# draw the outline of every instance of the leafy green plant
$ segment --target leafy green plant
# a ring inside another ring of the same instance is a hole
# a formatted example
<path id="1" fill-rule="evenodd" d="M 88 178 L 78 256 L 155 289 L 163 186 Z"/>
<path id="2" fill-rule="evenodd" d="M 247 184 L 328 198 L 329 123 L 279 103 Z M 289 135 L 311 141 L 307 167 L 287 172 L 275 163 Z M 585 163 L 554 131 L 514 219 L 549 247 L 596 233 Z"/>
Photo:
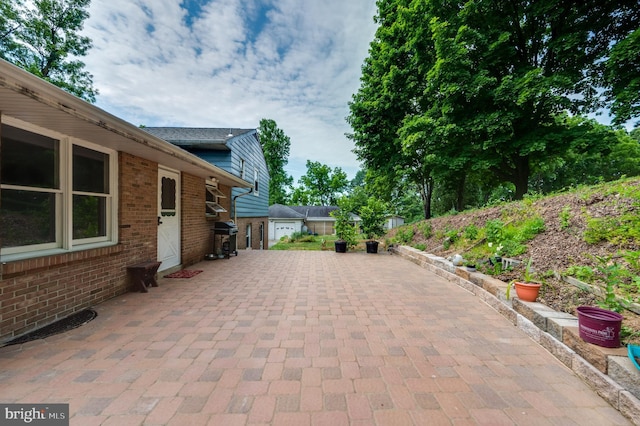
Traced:
<path id="1" fill-rule="evenodd" d="M 525 268 L 523 276 L 524 281 L 528 283 L 532 283 L 536 282 L 536 277 L 534 273 L 534 271 L 532 267 L 533 259 L 530 257 L 527 262 Z"/>
<path id="2" fill-rule="evenodd" d="M 433 234 L 433 229 L 432 224 L 428 221 L 423 221 L 415 225 L 417 229 L 417 230 L 422 233 L 425 239 L 426 239 L 430 238 Z"/>
<path id="3" fill-rule="evenodd" d="M 397 242 L 405 245 L 410 243 L 413 239 L 415 233 L 412 225 L 408 225 L 399 227 L 394 238 L 394 242 Z"/>
<path id="4" fill-rule="evenodd" d="M 599 306 L 606 309 L 617 312 L 621 312 L 625 305 L 629 303 L 629 301 L 617 294 L 616 289 L 621 285 L 623 272 L 620 266 L 617 262 L 612 262 L 612 256 L 595 256 L 598 263 L 597 269 L 602 276 L 604 283 L 604 296 L 602 300 L 598 302 Z"/>
<path id="5" fill-rule="evenodd" d="M 413 247 L 421 251 L 424 251 L 426 248 L 426 244 L 422 243 L 418 243 L 413 246 Z"/>
<path id="6" fill-rule="evenodd" d="M 346 242 L 349 247 L 354 247 L 357 243 L 357 229 L 352 216 L 350 202 L 347 197 L 344 197 L 338 201 L 338 209 L 330 212 L 330 215 L 336 219 L 334 226 L 338 238 Z"/>
<path id="7" fill-rule="evenodd" d="M 386 215 L 387 207 L 385 203 L 374 197 L 370 197 L 367 201 L 366 205 L 361 207 L 359 215 L 361 219 L 360 227 L 367 238 L 371 240 L 376 238 L 384 234 L 384 224 Z"/>
<path id="8" fill-rule="evenodd" d="M 490 220 L 486 222 L 485 227 L 486 238 L 488 242 L 493 243 L 497 243 L 501 242 L 502 238 L 502 231 L 504 227 L 504 223 L 501 220 L 498 219 L 494 220 Z"/>
<path id="9" fill-rule="evenodd" d="M 587 218 L 587 226 L 583 236 L 584 240 L 590 244 L 595 244 L 603 241 L 607 241 L 614 244 L 620 244 L 630 242 L 636 242 L 640 241 L 640 216 L 636 213 L 628 213 L 617 217 L 591 218 Z"/>
<path id="10" fill-rule="evenodd" d="M 465 239 L 472 241 L 477 239 L 479 232 L 478 228 L 474 225 L 473 224 L 466 226 L 463 231 L 463 235 Z"/>
<path id="11" fill-rule="evenodd" d="M 570 206 L 566 206 L 560 211 L 559 215 L 560 225 L 561 229 L 566 230 L 570 228 L 571 214 L 571 208 Z"/>
<path id="12" fill-rule="evenodd" d="M 565 275 L 570 276 L 582 281 L 589 283 L 593 281 L 595 276 L 595 272 L 592 268 L 588 266 L 576 265 L 570 265 L 565 271 Z"/>

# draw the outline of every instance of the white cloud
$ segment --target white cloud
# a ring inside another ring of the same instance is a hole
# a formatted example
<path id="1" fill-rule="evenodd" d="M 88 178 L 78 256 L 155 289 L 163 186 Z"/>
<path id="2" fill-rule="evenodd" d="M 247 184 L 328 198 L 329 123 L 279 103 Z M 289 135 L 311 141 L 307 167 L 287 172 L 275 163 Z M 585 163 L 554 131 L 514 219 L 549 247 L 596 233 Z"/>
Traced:
<path id="1" fill-rule="evenodd" d="M 359 86 L 360 71 L 375 31 L 373 17 L 376 11 L 375 0 L 271 0 L 212 0 L 202 6 L 198 15 L 189 17 L 177 0 L 113 0 L 108 2 L 92 2 L 84 33 L 93 40 L 94 47 L 83 60 L 94 77 L 94 84 L 100 92 L 96 105 L 134 124 L 153 126 L 235 127 L 256 128 L 261 118 L 272 118 L 292 140 L 289 171 L 297 178 L 306 172 L 304 165 L 307 159 L 343 168 L 352 178 L 358 166 L 352 143 L 343 135 L 350 130 L 344 118 L 348 115 L 348 103 Z"/>

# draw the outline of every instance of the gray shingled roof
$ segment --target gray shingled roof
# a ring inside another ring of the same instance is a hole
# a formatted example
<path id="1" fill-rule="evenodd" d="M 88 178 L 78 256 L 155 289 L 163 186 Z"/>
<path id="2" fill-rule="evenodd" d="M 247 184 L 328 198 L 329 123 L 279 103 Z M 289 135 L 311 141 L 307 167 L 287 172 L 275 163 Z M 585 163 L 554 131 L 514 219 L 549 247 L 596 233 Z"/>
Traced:
<path id="1" fill-rule="evenodd" d="M 178 146 L 189 147 L 216 147 L 223 148 L 228 140 L 248 133 L 255 132 L 255 129 L 223 128 L 194 128 L 172 127 L 145 127 L 142 129 L 149 133 Z"/>
<path id="2" fill-rule="evenodd" d="M 338 206 L 288 206 L 292 209 L 297 212 L 302 214 L 305 217 L 324 217 L 331 218 L 330 213 L 331 211 L 338 210 Z"/>
<path id="3" fill-rule="evenodd" d="M 304 219 L 305 215 L 298 212 L 287 206 L 279 204 L 273 204 L 268 209 L 270 218 L 283 218 Z"/>

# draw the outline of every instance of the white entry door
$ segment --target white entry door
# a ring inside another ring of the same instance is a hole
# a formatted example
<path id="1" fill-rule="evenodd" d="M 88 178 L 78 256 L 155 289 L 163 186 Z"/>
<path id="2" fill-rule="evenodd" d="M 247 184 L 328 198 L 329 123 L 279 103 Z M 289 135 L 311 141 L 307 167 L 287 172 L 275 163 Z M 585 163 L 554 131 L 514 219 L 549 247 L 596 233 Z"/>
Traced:
<path id="1" fill-rule="evenodd" d="M 159 168 L 158 179 L 158 240 L 157 244 L 158 252 L 158 261 L 162 262 L 159 270 L 165 270 L 180 264 L 180 173 L 175 171 Z"/>

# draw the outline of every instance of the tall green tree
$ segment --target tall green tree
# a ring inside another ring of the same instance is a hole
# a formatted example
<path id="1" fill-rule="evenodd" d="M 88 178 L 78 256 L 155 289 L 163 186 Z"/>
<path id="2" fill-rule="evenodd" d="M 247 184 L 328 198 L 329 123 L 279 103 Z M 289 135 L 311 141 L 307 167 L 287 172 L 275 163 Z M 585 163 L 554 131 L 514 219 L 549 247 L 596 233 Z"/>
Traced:
<path id="1" fill-rule="evenodd" d="M 349 182 L 346 174 L 339 166 L 332 169 L 327 165 L 307 160 L 306 164 L 307 172 L 299 180 L 300 187 L 294 190 L 292 196 L 292 202 L 296 204 L 321 205 L 324 206 L 335 205 L 340 197 L 344 195 L 345 191 L 349 188 Z"/>
<path id="2" fill-rule="evenodd" d="M 287 204 L 289 200 L 288 190 L 291 186 L 293 182 L 293 177 L 287 174 L 284 168 L 288 163 L 288 159 L 290 151 L 290 138 L 286 135 L 282 129 L 279 129 L 275 121 L 271 119 L 261 119 L 258 131 L 262 147 L 270 176 L 269 191 L 269 204 Z"/>
<path id="3" fill-rule="evenodd" d="M 614 115 L 614 123 L 621 124 L 629 120 L 640 116 L 640 29 L 637 29 L 623 40 L 619 42 L 613 47 L 610 55 L 606 63 L 605 81 L 609 89 L 607 92 L 607 99 L 612 102 L 611 110 Z M 640 8 L 640 3 L 636 6 Z"/>
<path id="4" fill-rule="evenodd" d="M 379 28 L 364 66 L 360 89 L 353 99 L 348 120 L 354 129 L 356 152 L 370 166 L 389 171 L 391 165 L 383 166 L 385 161 L 405 172 L 420 189 L 428 218 L 433 186 L 446 184 L 458 193 L 456 206 L 461 207 L 468 182 L 487 181 L 477 177 L 491 172 L 495 186 L 508 181 L 515 185 L 515 198 L 521 198 L 528 190 L 531 174 L 545 162 L 555 162 L 570 150 L 575 153 L 603 149 L 601 142 L 584 136 L 590 131 L 588 126 L 572 126 L 570 115 L 594 111 L 604 104 L 599 90 L 604 63 L 614 45 L 638 28 L 640 16 L 637 0 L 535 1 L 515 0 L 470 0 L 461 2 L 378 0 Z M 398 87 L 388 84 L 402 74 L 407 83 Z M 402 151 L 402 156 L 393 156 L 390 151 Z M 585 140 L 594 144 L 587 147 Z"/>
<path id="5" fill-rule="evenodd" d="M 86 55 L 92 44 L 90 39 L 79 34 L 83 27 L 85 20 L 89 17 L 88 8 L 91 0 L 36 0 L 29 2 L 2 0 L 2 18 L 0 18 L 0 53 L 4 59 L 46 80 L 70 93 L 93 103 L 98 92 L 93 86 L 92 75 L 84 69 L 85 64 L 77 58 Z"/>
<path id="6" fill-rule="evenodd" d="M 0 3 L 0 58 L 4 59 L 8 59 L 7 55 L 17 48 L 13 35 L 21 26 L 21 20 L 20 15 L 18 12 L 19 3 L 15 0 L 2 0 Z"/>
<path id="7" fill-rule="evenodd" d="M 350 113 L 347 119 L 353 131 L 349 136 L 354 141 L 356 154 L 366 167 L 376 175 L 378 190 L 384 191 L 380 195 L 387 199 L 407 176 L 416 187 L 422 198 L 425 218 L 430 216 L 430 198 L 432 190 L 432 181 L 428 159 L 402 150 L 402 139 L 398 133 L 405 119 L 420 112 L 416 100 L 425 88 L 425 65 L 432 57 L 427 38 L 419 50 L 412 49 L 408 41 L 411 36 L 418 40 L 424 23 L 418 14 L 412 13 L 415 2 L 408 0 L 378 0 L 378 14 L 373 18 L 379 26 L 362 69 L 361 86 L 350 102 Z"/>

